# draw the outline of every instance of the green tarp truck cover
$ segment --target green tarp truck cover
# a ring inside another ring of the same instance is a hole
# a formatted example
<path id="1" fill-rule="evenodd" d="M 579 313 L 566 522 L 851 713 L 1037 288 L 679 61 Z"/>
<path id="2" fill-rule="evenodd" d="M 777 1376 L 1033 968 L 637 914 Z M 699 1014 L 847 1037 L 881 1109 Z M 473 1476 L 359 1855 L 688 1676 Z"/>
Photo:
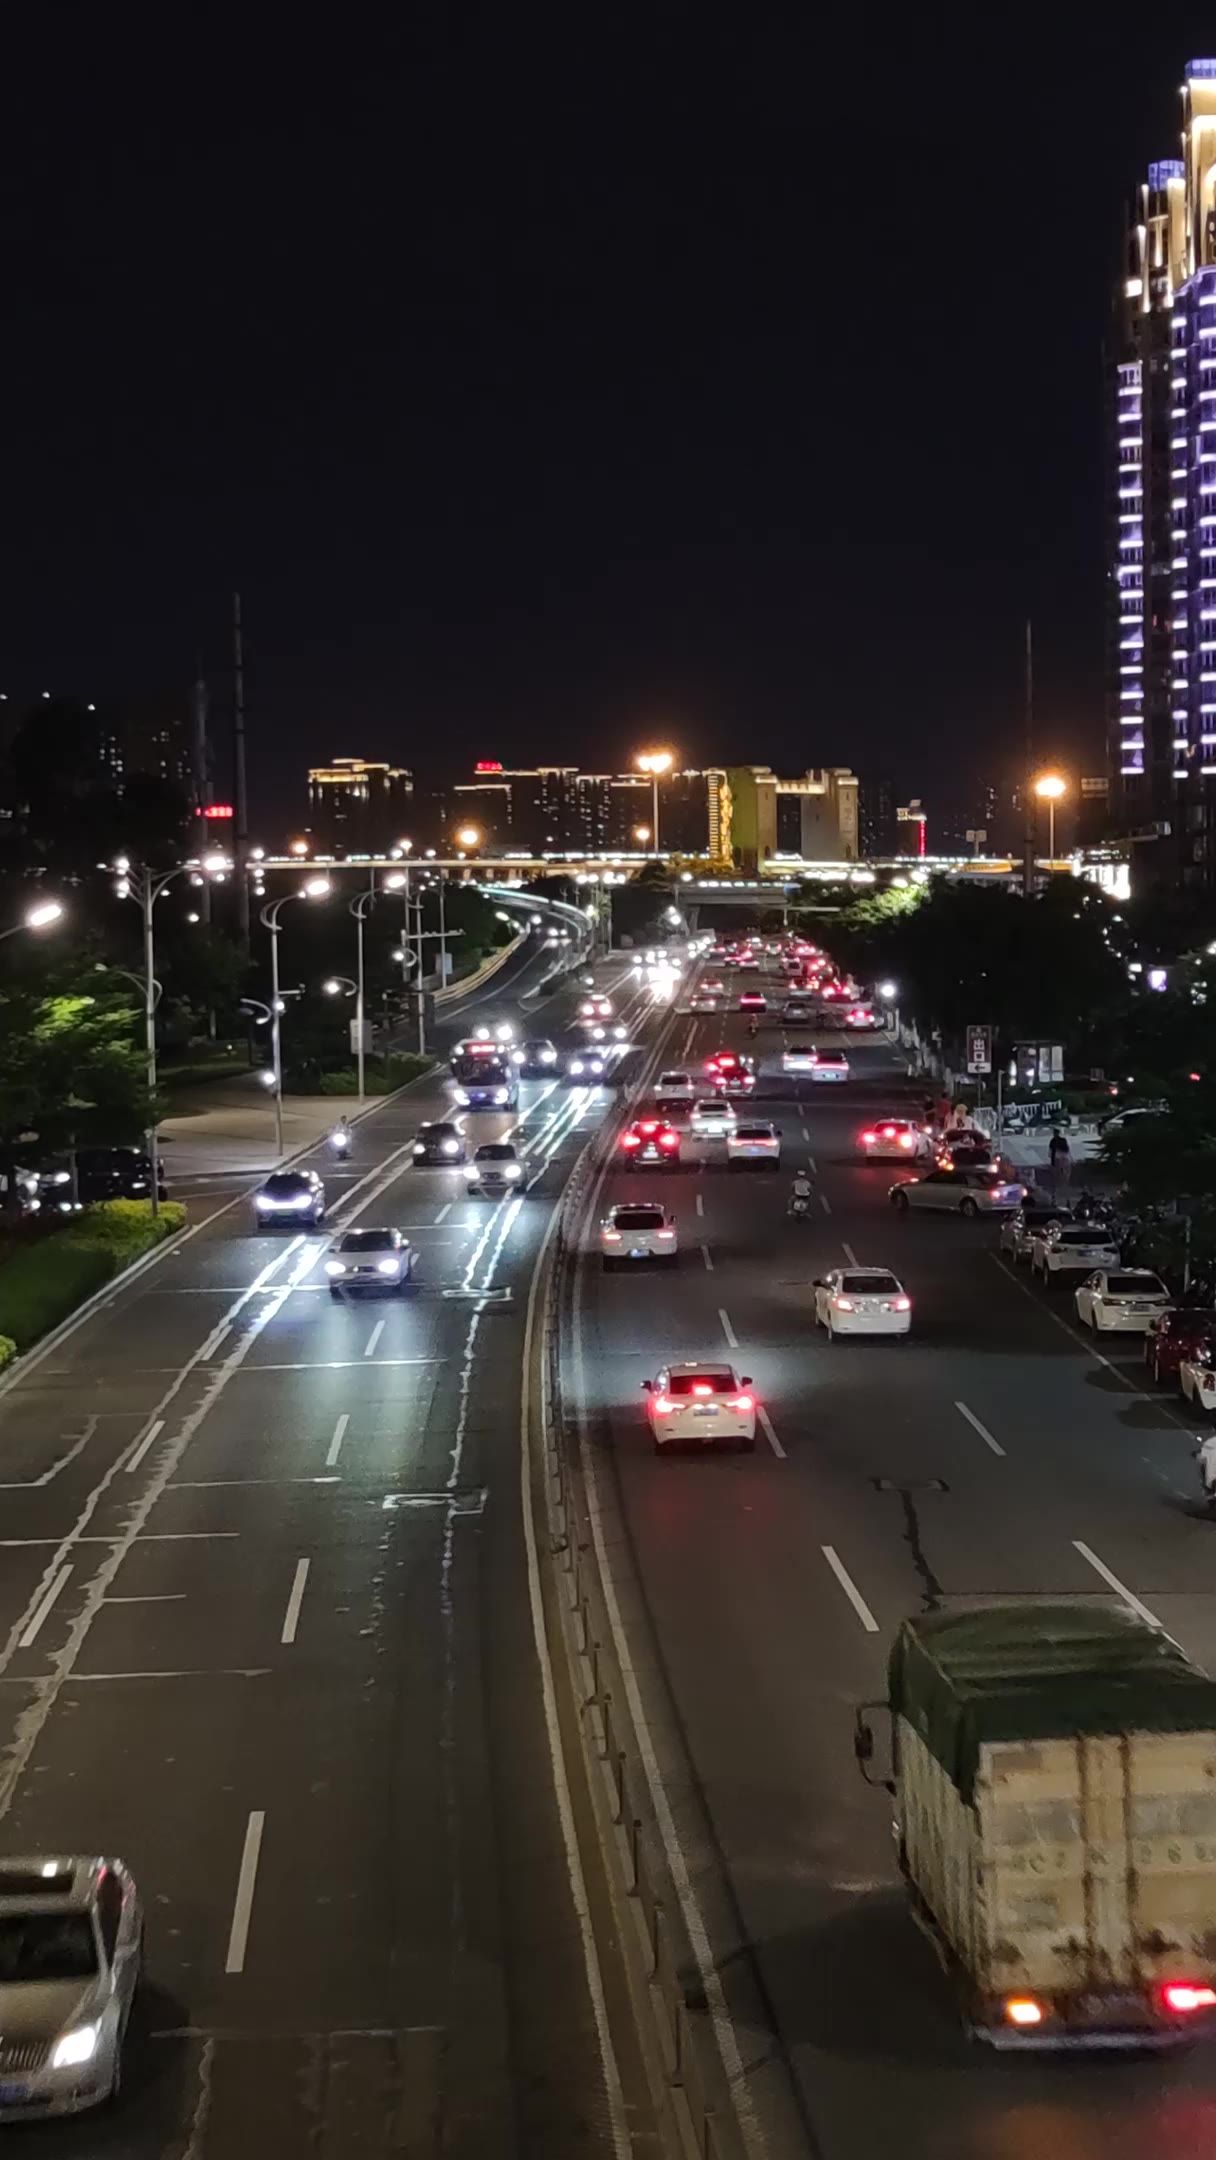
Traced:
<path id="1" fill-rule="evenodd" d="M 982 1744 L 1127 1732 L 1216 1731 L 1216 1683 L 1189 1661 L 1177 1644 L 1127 1611 L 1092 1604 L 1023 1603 L 919 1616 L 903 1622 L 889 1660 L 889 1699 L 893 1711 L 911 1724 L 967 1802 L 971 1799 Z"/>

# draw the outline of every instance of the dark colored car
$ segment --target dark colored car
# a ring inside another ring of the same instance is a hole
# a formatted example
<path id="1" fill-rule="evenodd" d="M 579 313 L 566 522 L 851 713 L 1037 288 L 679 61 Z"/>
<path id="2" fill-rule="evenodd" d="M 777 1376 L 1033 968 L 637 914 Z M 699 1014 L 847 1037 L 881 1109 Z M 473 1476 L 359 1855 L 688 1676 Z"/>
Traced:
<path id="1" fill-rule="evenodd" d="M 255 1194 L 255 1210 L 260 1227 L 271 1227 L 281 1224 L 286 1227 L 306 1220 L 318 1225 L 325 1216 L 325 1188 L 319 1176 L 311 1170 L 298 1169 L 271 1173 Z"/>
<path id="2" fill-rule="evenodd" d="M 652 1115 L 638 1118 L 622 1133 L 619 1145 L 631 1162 L 662 1165 L 676 1169 L 680 1163 L 680 1137 L 675 1128 L 663 1117 Z"/>
<path id="3" fill-rule="evenodd" d="M 558 1051 L 550 1038 L 537 1038 L 526 1038 L 513 1055 L 514 1063 L 523 1077 L 541 1078 L 556 1071 L 558 1063 Z"/>
<path id="4" fill-rule="evenodd" d="M 1152 1380 L 1158 1384 L 1177 1376 L 1180 1363 L 1208 1342 L 1216 1343 L 1216 1310 L 1204 1307 L 1170 1307 L 1153 1319 L 1144 1336 L 1144 1357 Z"/>
<path id="5" fill-rule="evenodd" d="M 451 1121 L 426 1121 L 419 1126 L 412 1146 L 412 1160 L 416 1166 L 440 1165 L 445 1166 L 462 1163 L 466 1160 L 466 1146 L 462 1129 Z"/>
<path id="6" fill-rule="evenodd" d="M 81 1206 L 117 1199 L 148 1199 L 151 1191 L 151 1161 L 146 1152 L 136 1147 L 89 1147 L 76 1151 L 76 1191 Z M 38 1172 L 38 1192 L 44 1208 L 70 1207 L 71 1167 L 65 1158 Z M 158 1164 L 158 1196 L 163 1199 L 167 1196 L 162 1164 Z"/>

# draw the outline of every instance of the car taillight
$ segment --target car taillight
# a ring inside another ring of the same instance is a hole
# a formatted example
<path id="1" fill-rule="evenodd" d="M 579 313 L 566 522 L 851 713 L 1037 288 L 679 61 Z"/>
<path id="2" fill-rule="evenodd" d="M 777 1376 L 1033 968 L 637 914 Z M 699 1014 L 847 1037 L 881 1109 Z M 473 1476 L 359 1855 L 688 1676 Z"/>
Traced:
<path id="1" fill-rule="evenodd" d="M 640 1136 L 633 1132 L 627 1132 L 622 1136 L 621 1145 L 625 1150 L 633 1150 L 640 1146 Z"/>
<path id="2" fill-rule="evenodd" d="M 615 1229 L 606 1229 L 603 1234 L 606 1241 L 620 1241 L 622 1233 Z"/>
<path id="3" fill-rule="evenodd" d="M 659 1143 L 660 1147 L 669 1151 L 678 1147 L 678 1135 L 673 1132 L 664 1132 L 659 1135 Z"/>
<path id="4" fill-rule="evenodd" d="M 753 1397 L 748 1394 L 741 1394 L 733 1399 L 732 1406 L 735 1411 L 741 1413 L 749 1413 L 753 1411 L 755 1406 Z"/>
<path id="5" fill-rule="evenodd" d="M 695 1397 L 704 1398 L 711 1396 L 713 1392 L 712 1388 L 708 1384 L 698 1383 L 694 1383 L 692 1392 Z"/>
<path id="6" fill-rule="evenodd" d="M 1186 2016 L 1200 2010 L 1216 2007 L 1216 1991 L 1209 1984 L 1198 1982 L 1171 1982 L 1163 1985 L 1160 1991 L 1160 1999 L 1163 2008 L 1175 2015 Z"/>
<path id="7" fill-rule="evenodd" d="M 850 1312 L 854 1310 L 853 1300 L 846 1296 L 835 1296 L 832 1301 L 834 1308 L 839 1311 Z"/>
<path id="8" fill-rule="evenodd" d="M 911 1150 L 914 1145 L 914 1140 L 911 1134 L 905 1132 L 897 1136 L 898 1145 L 905 1150 Z"/>
<path id="9" fill-rule="evenodd" d="M 671 1412 L 674 1407 L 673 1401 L 665 1396 L 661 1395 L 654 1399 L 654 1407 L 657 1414 L 666 1414 Z"/>
<path id="10" fill-rule="evenodd" d="M 870 1146 L 875 1145 L 879 1136 L 875 1131 L 866 1131 L 861 1136 L 861 1143 L 865 1146 Z"/>
<path id="11" fill-rule="evenodd" d="M 911 1298 L 904 1293 L 891 1300 L 893 1310 L 902 1312 L 911 1310 Z"/>
<path id="12" fill-rule="evenodd" d="M 657 1233 L 660 1239 L 672 1240 L 676 1234 L 673 1230 L 664 1228 Z"/>
<path id="13" fill-rule="evenodd" d="M 1042 2022 L 1044 2015 L 1044 2008 L 1036 1999 L 1026 1996 L 1012 1996 L 1005 1999 L 1004 2012 L 1007 2022 L 1015 2026 L 1025 2028 L 1035 2026 Z"/>

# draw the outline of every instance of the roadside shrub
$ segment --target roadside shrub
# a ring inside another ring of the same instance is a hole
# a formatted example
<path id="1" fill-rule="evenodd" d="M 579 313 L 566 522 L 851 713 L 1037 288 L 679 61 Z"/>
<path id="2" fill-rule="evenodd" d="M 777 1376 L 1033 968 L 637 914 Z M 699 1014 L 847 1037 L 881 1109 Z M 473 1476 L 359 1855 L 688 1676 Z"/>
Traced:
<path id="1" fill-rule="evenodd" d="M 58 1325 L 105 1284 L 148 1251 L 184 1226 L 187 1212 L 181 1203 L 164 1202 L 154 1220 L 147 1201 L 117 1200 L 91 1207 L 67 1226 L 12 1257 L 0 1272 L 0 1340 L 8 1339 L 20 1353 Z"/>

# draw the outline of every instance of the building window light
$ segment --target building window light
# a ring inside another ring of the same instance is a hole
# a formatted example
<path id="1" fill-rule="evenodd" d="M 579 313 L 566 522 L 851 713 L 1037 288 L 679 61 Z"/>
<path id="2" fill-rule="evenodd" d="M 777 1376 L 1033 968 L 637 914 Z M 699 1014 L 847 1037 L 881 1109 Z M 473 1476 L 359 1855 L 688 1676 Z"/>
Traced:
<path id="1" fill-rule="evenodd" d="M 1186 507 L 1186 497 L 1172 498 L 1171 505 L 1171 510 L 1180 510 Z"/>

